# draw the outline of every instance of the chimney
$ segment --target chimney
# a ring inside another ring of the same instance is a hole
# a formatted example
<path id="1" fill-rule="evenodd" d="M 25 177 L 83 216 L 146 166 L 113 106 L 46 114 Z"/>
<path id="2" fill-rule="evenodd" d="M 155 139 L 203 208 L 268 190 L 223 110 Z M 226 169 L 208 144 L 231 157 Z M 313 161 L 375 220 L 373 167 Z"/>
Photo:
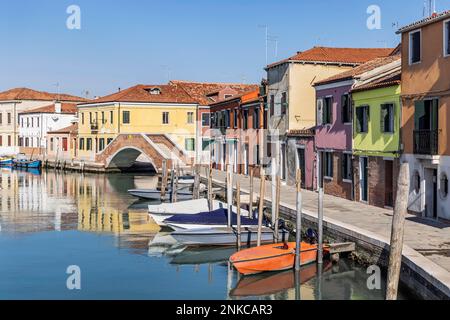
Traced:
<path id="1" fill-rule="evenodd" d="M 62 107 L 61 102 L 57 101 L 57 103 L 56 101 L 54 105 L 55 107 L 55 113 L 61 113 L 62 109 Z"/>

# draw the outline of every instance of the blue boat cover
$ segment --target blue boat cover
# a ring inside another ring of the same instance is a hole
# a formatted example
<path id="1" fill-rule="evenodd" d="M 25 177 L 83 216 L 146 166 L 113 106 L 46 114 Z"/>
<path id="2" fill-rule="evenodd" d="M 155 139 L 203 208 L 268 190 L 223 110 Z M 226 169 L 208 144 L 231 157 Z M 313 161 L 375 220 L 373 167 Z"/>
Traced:
<path id="1" fill-rule="evenodd" d="M 215 225 L 226 225 L 228 222 L 228 214 L 226 208 L 221 208 L 214 211 L 208 212 L 204 212 L 197 214 L 178 214 L 164 220 L 164 221 L 168 223 L 187 224 Z M 241 225 L 258 225 L 258 219 L 252 219 L 245 217 L 241 217 Z M 232 225 L 237 225 L 237 214 L 233 212 L 231 218 Z"/>

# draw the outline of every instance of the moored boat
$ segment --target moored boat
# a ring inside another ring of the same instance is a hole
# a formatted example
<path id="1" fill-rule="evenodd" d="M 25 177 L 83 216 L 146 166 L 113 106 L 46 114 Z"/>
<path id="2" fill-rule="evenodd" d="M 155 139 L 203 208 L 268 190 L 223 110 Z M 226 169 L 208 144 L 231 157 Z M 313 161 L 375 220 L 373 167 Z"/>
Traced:
<path id="1" fill-rule="evenodd" d="M 14 160 L 13 163 L 14 166 L 24 168 L 31 168 L 36 169 L 41 167 L 42 162 L 39 160 L 26 160 L 20 159 L 22 160 Z"/>
<path id="2" fill-rule="evenodd" d="M 13 159 L 11 158 L 2 158 L 4 159 L 0 159 L 0 166 L 12 166 L 13 164 Z"/>
<path id="3" fill-rule="evenodd" d="M 170 190 L 167 190 L 165 196 L 161 198 L 161 191 L 156 189 L 131 189 L 127 191 L 129 192 L 128 193 L 135 197 L 143 199 L 152 200 L 169 200 L 170 198 Z M 192 199 L 192 192 L 188 191 L 178 190 L 177 195 L 177 200 L 181 201 L 184 200 L 188 200 Z"/>
<path id="4" fill-rule="evenodd" d="M 281 271 L 293 268 L 295 259 L 295 250 L 296 246 L 295 242 L 291 242 L 287 243 L 278 243 L 251 248 L 240 251 L 230 257 L 230 261 L 239 273 L 246 275 L 250 275 L 265 272 Z M 314 262 L 317 260 L 318 248 L 317 244 L 310 244 L 302 241 L 300 249 L 300 265 L 306 265 Z M 324 247 L 324 254 L 329 251 Z"/>
<path id="5" fill-rule="evenodd" d="M 171 233 L 171 236 L 178 242 L 188 246 L 231 246 L 237 244 L 237 232 L 235 228 L 222 227 L 220 228 L 204 228 L 176 231 Z M 257 227 L 241 228 L 241 245 L 251 245 L 257 243 Z M 262 243 L 266 243 L 273 242 L 274 239 L 273 230 L 267 227 L 262 227 L 261 238 Z M 289 237 L 289 232 L 284 231 L 286 239 Z"/>

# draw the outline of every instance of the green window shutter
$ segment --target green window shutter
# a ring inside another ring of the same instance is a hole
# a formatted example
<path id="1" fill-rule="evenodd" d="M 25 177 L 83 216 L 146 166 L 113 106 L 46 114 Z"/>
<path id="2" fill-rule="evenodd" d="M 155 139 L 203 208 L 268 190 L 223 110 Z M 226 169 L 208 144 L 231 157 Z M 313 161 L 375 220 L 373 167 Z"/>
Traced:
<path id="1" fill-rule="evenodd" d="M 381 104 L 380 109 L 380 129 L 381 133 L 382 133 L 386 132 L 385 123 L 385 117 L 387 112 L 385 104 Z"/>
<path id="2" fill-rule="evenodd" d="M 362 121 L 363 113 L 362 115 L 363 108 L 359 107 L 360 108 L 356 108 L 355 126 L 355 129 L 357 133 L 361 133 L 362 129 Z"/>

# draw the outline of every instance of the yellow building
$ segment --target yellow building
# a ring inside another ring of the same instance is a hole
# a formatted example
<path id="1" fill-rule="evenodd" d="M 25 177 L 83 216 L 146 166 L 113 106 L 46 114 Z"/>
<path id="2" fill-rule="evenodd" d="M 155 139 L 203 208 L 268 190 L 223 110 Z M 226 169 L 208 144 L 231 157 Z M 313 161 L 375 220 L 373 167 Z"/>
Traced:
<path id="1" fill-rule="evenodd" d="M 191 157 L 195 156 L 197 116 L 198 103 L 180 86 L 176 84 L 166 85 L 138 85 L 98 99 L 91 102 L 78 105 L 78 159 L 88 161 L 95 161 L 95 156 L 106 148 L 118 135 L 145 134 L 164 134 Z"/>

